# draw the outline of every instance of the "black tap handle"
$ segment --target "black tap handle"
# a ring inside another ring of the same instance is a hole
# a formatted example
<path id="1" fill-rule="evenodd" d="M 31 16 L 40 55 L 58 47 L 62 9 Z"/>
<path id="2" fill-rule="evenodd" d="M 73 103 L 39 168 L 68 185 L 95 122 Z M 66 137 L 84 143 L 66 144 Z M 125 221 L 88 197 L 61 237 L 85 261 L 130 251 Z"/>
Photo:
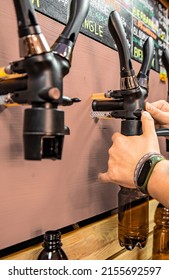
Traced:
<path id="1" fill-rule="evenodd" d="M 70 8 L 70 14 L 68 22 L 65 27 L 58 39 L 55 42 L 51 48 L 55 53 L 60 54 L 60 52 L 62 57 L 64 56 L 62 52 L 66 53 L 67 51 L 66 58 L 71 63 L 71 59 L 73 48 L 80 30 L 83 22 L 87 14 L 88 13 L 90 0 L 72 0 Z M 70 48 L 65 51 L 64 45 L 69 47 Z"/>
<path id="2" fill-rule="evenodd" d="M 169 95 L 169 49 L 164 49 L 162 55 L 162 61 L 165 68 L 167 72 L 168 80 L 168 97 Z M 169 141 L 167 138 L 166 141 L 166 151 L 169 152 Z M 169 132 L 168 135 L 165 136 L 169 136 Z"/>
<path id="3" fill-rule="evenodd" d="M 152 62 L 154 51 L 154 40 L 150 37 L 148 37 L 143 46 L 143 61 L 139 72 L 137 76 L 138 79 L 148 79 L 149 77 L 149 73 L 151 68 Z"/>
<path id="4" fill-rule="evenodd" d="M 92 105 L 92 110 L 95 111 L 113 111 L 121 110 L 125 109 L 123 107 L 123 101 L 117 100 L 93 100 Z"/>
<path id="5" fill-rule="evenodd" d="M 167 72 L 168 75 L 169 73 L 169 49 L 164 49 L 163 52 L 162 57 L 162 61 Z"/>
<path id="6" fill-rule="evenodd" d="M 163 137 L 169 136 L 169 128 L 161 128 L 156 130 L 157 136 L 161 137 L 159 136 L 165 136 Z M 168 140 L 168 139 L 167 138 L 167 140 Z"/>
<path id="7" fill-rule="evenodd" d="M 133 70 L 131 61 L 129 47 L 126 38 L 125 30 L 124 29 L 119 13 L 116 11 L 112 11 L 109 16 L 109 20 L 108 23 L 109 30 L 117 46 L 118 51 L 119 53 L 120 63 L 121 77 L 131 76 L 134 74 L 134 70 Z"/>
<path id="8" fill-rule="evenodd" d="M 164 51 L 163 49 L 162 60 L 163 64 L 167 72 L 168 80 L 169 80 L 169 49 L 165 49 Z M 169 94 L 169 81 L 168 82 L 168 96 Z"/>
<path id="9" fill-rule="evenodd" d="M 40 28 L 37 22 L 36 15 L 35 17 L 35 12 L 33 6 L 31 2 L 31 0 L 13 0 L 13 1 L 15 8 L 17 19 L 18 29 L 18 33 L 20 38 L 26 36 L 34 34 L 39 34 L 40 32 Z"/>
<path id="10" fill-rule="evenodd" d="M 88 12 L 90 0 L 72 0 L 70 8 L 70 14 L 68 22 L 65 28 L 61 34 L 61 36 L 66 38 L 70 40 L 75 43 L 76 40 L 80 30 L 82 24 Z"/>

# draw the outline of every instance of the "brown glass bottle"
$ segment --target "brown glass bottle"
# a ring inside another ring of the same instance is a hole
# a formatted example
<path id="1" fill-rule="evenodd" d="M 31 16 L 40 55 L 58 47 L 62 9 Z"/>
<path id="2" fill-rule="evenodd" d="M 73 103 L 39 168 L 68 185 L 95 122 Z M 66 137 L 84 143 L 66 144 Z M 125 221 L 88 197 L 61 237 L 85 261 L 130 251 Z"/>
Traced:
<path id="1" fill-rule="evenodd" d="M 165 207 L 161 204 L 159 203 L 156 209 L 154 219 L 155 224 L 153 232 L 153 252 L 152 259 L 155 260 L 169 260 L 169 209 Z"/>
<path id="2" fill-rule="evenodd" d="M 124 247 L 128 250 L 132 250 L 136 246 L 140 248 L 144 248 L 146 244 L 148 235 L 149 227 L 149 196 L 142 193 L 136 189 L 130 189 L 122 187 L 118 194 L 118 232 L 119 244 Z"/>
<path id="3" fill-rule="evenodd" d="M 44 249 L 41 252 L 38 257 L 38 260 L 68 260 L 68 259 L 65 253 L 61 247 L 62 246 L 61 239 L 61 235 L 60 231 L 47 231 L 44 235 L 44 240 L 43 245 Z"/>

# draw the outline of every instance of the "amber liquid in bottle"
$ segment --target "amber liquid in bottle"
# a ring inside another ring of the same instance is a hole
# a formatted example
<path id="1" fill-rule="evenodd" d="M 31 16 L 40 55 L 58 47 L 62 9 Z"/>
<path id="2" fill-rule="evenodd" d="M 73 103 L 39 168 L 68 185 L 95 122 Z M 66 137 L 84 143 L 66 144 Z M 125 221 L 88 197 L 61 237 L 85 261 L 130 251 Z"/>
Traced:
<path id="1" fill-rule="evenodd" d="M 61 247 L 62 246 L 61 239 L 61 233 L 58 231 L 47 231 L 44 235 L 44 240 L 43 245 L 44 249 L 41 252 L 38 257 L 38 260 L 68 260 L 67 256 Z"/>
<path id="2" fill-rule="evenodd" d="M 154 221 L 156 225 L 154 226 L 153 237 L 153 254 L 152 259 L 155 260 L 169 260 L 169 209 L 164 207 L 163 205 L 159 203 L 156 209 L 155 214 Z"/>
<path id="3" fill-rule="evenodd" d="M 144 248 L 146 244 L 148 235 L 149 227 L 149 196 L 142 193 L 136 189 L 130 189 L 122 187 L 118 194 L 118 201 L 119 199 L 118 206 L 119 204 L 118 213 L 118 233 L 119 243 L 123 248 L 123 246 L 128 250 L 132 250 L 136 246 L 140 248 Z"/>

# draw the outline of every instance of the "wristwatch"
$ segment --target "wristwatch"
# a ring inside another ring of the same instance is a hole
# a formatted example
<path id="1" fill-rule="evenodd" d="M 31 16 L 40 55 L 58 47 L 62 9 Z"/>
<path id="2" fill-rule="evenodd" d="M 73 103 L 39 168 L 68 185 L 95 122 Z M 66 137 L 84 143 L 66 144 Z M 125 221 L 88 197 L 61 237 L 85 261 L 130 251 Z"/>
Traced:
<path id="1" fill-rule="evenodd" d="M 147 187 L 148 182 L 155 166 L 157 163 L 165 159 L 161 154 L 155 153 L 147 153 L 149 154 L 145 154 L 139 161 L 135 169 L 134 176 L 134 181 L 135 185 L 139 190 L 145 194 L 148 194 Z"/>

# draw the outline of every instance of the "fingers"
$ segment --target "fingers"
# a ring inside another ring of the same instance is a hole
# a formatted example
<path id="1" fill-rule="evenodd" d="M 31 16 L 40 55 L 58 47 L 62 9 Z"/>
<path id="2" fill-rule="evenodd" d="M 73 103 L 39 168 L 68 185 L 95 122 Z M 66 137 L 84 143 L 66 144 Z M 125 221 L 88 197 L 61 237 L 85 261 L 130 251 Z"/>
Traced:
<path id="1" fill-rule="evenodd" d="M 158 109 L 164 112 L 169 112 L 169 103 L 167 101 L 163 100 L 157 100 L 159 101 L 152 102 L 151 105 L 152 105 Z"/>
<path id="2" fill-rule="evenodd" d="M 168 123 L 169 113 L 169 107 L 167 110 L 166 105 L 163 101 L 161 101 L 161 105 L 157 104 L 160 106 L 160 109 L 159 109 L 152 104 L 151 104 L 147 102 L 146 105 L 146 111 L 150 113 L 151 115 L 157 122 L 162 123 Z M 164 105 L 164 107 L 161 106 Z"/>
<path id="3" fill-rule="evenodd" d="M 145 111 L 143 111 L 141 119 L 142 123 L 142 126 L 143 134 L 147 136 L 152 136 L 156 135 L 154 120 L 153 119 L 149 113 Z"/>

